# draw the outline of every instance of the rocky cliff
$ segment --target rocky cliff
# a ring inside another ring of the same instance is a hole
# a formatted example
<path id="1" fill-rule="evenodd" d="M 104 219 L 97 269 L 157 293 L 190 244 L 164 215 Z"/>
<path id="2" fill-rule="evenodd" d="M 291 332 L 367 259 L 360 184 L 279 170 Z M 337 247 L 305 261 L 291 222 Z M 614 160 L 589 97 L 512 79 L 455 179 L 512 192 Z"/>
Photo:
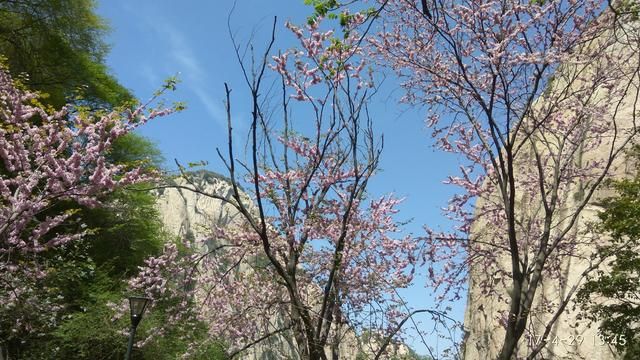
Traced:
<path id="1" fill-rule="evenodd" d="M 185 180 L 179 178 L 172 180 L 170 184 L 187 187 L 194 187 L 202 191 L 204 194 L 198 193 L 187 189 L 171 187 L 158 190 L 157 206 L 159 210 L 161 218 L 166 230 L 182 238 L 194 239 L 208 236 L 211 228 L 216 225 L 232 226 L 242 221 L 240 216 L 235 209 L 219 200 L 206 196 L 205 194 L 216 194 L 230 199 L 233 191 L 227 179 L 213 172 L 199 171 L 191 176 L 192 185 Z"/>
<path id="2" fill-rule="evenodd" d="M 466 338 L 464 344 L 464 358 L 468 360 L 483 359 L 496 359 L 505 337 L 504 317 L 509 311 L 509 280 L 496 275 L 510 273 L 511 257 L 504 251 L 496 263 L 488 265 L 481 263 L 471 267 L 469 274 L 469 290 L 465 318 Z M 542 280 L 529 316 L 528 326 L 517 350 L 518 358 L 525 358 L 528 354 L 531 343 L 539 343 L 546 324 L 551 320 L 563 299 L 568 296 L 574 287 L 578 288 L 584 280 L 582 273 L 590 264 L 591 255 L 596 251 L 595 244 L 603 239 L 597 239 L 598 235 L 590 231 L 590 224 L 597 220 L 597 213 L 601 210 L 597 201 L 611 194 L 604 187 L 597 191 L 578 219 L 570 236 L 576 236 L 578 245 L 570 250 L 570 254 L 558 261 L 557 267 L 558 277 Z M 547 345 L 535 359 L 614 359 L 618 356 L 613 350 L 613 344 L 599 337 L 597 330 L 598 325 L 581 318 L 579 306 L 570 301 L 546 338 Z M 618 66 L 627 68 L 634 78 L 626 97 L 620 99 L 617 107 L 613 107 L 598 115 L 607 120 L 616 117 L 621 120 L 614 126 L 613 119 L 600 145 L 588 151 L 576 151 L 575 161 L 583 163 L 608 158 L 612 139 L 626 131 L 633 130 L 637 101 L 636 95 L 639 85 L 634 70 L 638 66 L 637 53 L 635 59 Z M 574 183 L 564 194 L 562 213 L 569 214 L 575 210 L 585 192 L 581 183 Z M 481 221 L 473 226 L 470 236 L 486 241 L 496 238 L 495 227 L 486 221 Z M 518 219 L 523 223 L 531 222 L 543 209 L 541 204 L 520 202 L 516 211 L 523 216 Z M 611 178 L 621 178 L 635 171 L 621 156 L 613 165 L 609 173 Z M 638 47 L 618 44 L 611 47 L 604 56 L 636 52 Z M 536 146 L 546 134 L 541 131 L 532 136 L 531 146 Z M 577 94 L 586 84 L 577 82 L 568 87 Z M 578 68 L 559 68 L 556 79 L 562 81 L 564 71 L 572 71 Z M 598 101 L 598 97 L 606 96 L 605 89 L 598 89 L 590 101 Z M 589 72 L 594 64 L 585 64 L 578 70 Z M 630 24 L 628 31 L 637 35 L 637 26 Z M 493 293 L 487 291 L 487 284 L 495 284 Z M 553 88 L 547 96 L 554 97 Z M 543 96 L 538 102 L 545 101 Z M 475 206 L 481 208 L 482 203 Z M 528 170 L 535 173 L 533 168 Z"/>

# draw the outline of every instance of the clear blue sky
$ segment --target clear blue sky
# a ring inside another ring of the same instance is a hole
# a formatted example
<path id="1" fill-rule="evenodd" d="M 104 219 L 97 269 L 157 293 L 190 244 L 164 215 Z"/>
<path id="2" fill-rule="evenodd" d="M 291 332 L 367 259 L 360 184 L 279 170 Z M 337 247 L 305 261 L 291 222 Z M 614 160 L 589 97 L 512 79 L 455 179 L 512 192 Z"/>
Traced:
<path id="1" fill-rule="evenodd" d="M 97 13 L 106 18 L 112 28 L 107 41 L 113 46 L 106 62 L 118 80 L 139 98 L 146 99 L 162 85 L 164 79 L 179 72 L 182 82 L 172 98 L 186 102 L 188 107 L 184 112 L 154 121 L 144 126 L 139 132 L 156 142 L 166 158 L 168 167 L 174 167 L 173 158 L 183 163 L 205 160 L 209 162 L 208 169 L 224 174 L 224 168 L 215 155 L 215 149 L 226 145 L 226 123 L 223 105 L 224 90 L 223 83 L 227 82 L 233 89 L 236 128 L 246 128 L 250 110 L 240 69 L 233 54 L 227 28 L 227 18 L 234 0 L 209 1 L 205 0 L 100 0 Z M 441 183 L 446 176 L 457 172 L 458 164 L 456 159 L 438 152 L 431 147 L 430 138 L 423 124 L 423 112 L 398 105 L 397 99 L 401 94 L 393 77 L 388 77 L 380 93 L 370 106 L 378 132 L 384 134 L 385 146 L 381 164 L 382 171 L 373 181 L 370 188 L 371 194 L 380 195 L 392 192 L 407 199 L 402 205 L 399 220 L 413 220 L 406 228 L 407 233 L 421 234 L 423 223 L 434 227 L 448 227 L 440 211 L 454 189 Z M 312 9 L 303 5 L 303 0 L 238 0 L 230 25 L 241 41 L 247 41 L 253 31 L 256 45 L 261 47 L 275 15 L 279 18 L 277 49 L 288 49 L 294 44 L 283 24 L 285 20 L 302 24 Z M 414 308 L 430 307 L 433 303 L 430 290 L 424 287 L 424 278 L 418 278 L 416 285 L 403 293 Z M 432 326 L 428 318 L 423 318 L 421 327 L 429 344 L 435 346 L 438 340 L 436 335 L 430 333 Z M 454 316 L 462 321 L 464 302 L 454 304 Z M 417 340 L 409 343 L 420 353 L 425 354 L 425 349 Z"/>

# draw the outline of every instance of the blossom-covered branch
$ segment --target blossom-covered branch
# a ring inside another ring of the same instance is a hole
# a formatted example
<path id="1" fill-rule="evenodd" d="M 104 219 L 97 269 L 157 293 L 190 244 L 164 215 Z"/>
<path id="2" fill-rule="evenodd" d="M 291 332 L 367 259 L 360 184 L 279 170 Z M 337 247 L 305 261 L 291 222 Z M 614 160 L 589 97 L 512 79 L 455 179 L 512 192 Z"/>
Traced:
<path id="1" fill-rule="evenodd" d="M 356 15 L 348 18 L 355 23 L 348 35 L 337 39 L 331 30 L 322 31 L 320 16 L 304 28 L 286 24 L 299 41 L 299 46 L 270 58 L 271 44 L 255 68 L 248 69 L 240 62 L 251 94 L 252 114 L 249 134 L 247 161 L 241 161 L 235 151 L 230 88 L 225 86 L 229 133 L 228 149 L 222 159 L 229 172 L 232 194 L 226 200 L 243 218 L 242 223 L 215 227 L 207 243 L 216 250 L 198 259 L 192 279 L 196 285 L 192 294 L 198 304 L 196 316 L 210 325 L 211 335 L 225 339 L 231 346 L 230 353 L 256 346 L 272 337 L 285 336 L 289 339 L 292 352 L 305 359 L 328 359 L 328 353 L 337 354 L 354 351 L 355 335 L 365 330 L 390 338 L 400 335 L 399 324 L 406 322 L 407 312 L 395 289 L 408 287 L 412 280 L 415 262 L 416 242 L 409 236 L 402 236 L 396 215 L 399 200 L 390 195 L 372 199 L 366 191 L 369 180 L 376 172 L 382 148 L 382 139 L 375 136 L 366 103 L 375 91 L 371 76 L 365 72 L 367 60 L 362 51 L 356 25 L 361 23 L 365 17 Z M 261 90 L 270 67 L 281 86 L 280 110 L 269 118 Z M 249 189 L 247 196 L 240 188 Z M 351 346 L 345 339 L 351 336 Z"/>
<path id="2" fill-rule="evenodd" d="M 605 177 L 620 172 L 623 150 L 635 138 L 639 76 L 638 66 L 638 26 L 631 16 L 611 13 L 608 1 L 428 1 L 419 6 L 416 1 L 394 0 L 387 5 L 379 35 L 370 40 L 373 54 L 399 73 L 406 91 L 404 101 L 428 108 L 427 123 L 439 149 L 462 156 L 461 176 L 450 176 L 445 182 L 461 187 L 462 193 L 452 197 L 445 213 L 459 223 L 454 233 L 444 234 L 428 229 L 423 256 L 431 265 L 429 282 L 455 300 L 466 287 L 470 270 L 473 290 L 491 296 L 496 306 L 486 322 L 502 325 L 486 334 L 488 340 L 470 339 L 481 356 L 511 359 L 518 348 L 525 352 L 527 347 L 518 345 L 524 334 L 543 333 L 560 318 L 535 315 L 552 308 L 564 310 L 571 296 L 564 298 L 541 290 L 543 281 L 557 281 L 563 289 L 573 287 L 568 281 L 580 282 L 584 277 L 570 280 L 564 272 L 568 266 L 590 268 L 588 261 L 596 240 L 578 232 L 578 225 L 592 208 L 591 204 Z M 522 356 L 535 357 L 547 343 L 543 340 Z M 480 313 L 471 320 L 480 328 L 485 321 Z"/>

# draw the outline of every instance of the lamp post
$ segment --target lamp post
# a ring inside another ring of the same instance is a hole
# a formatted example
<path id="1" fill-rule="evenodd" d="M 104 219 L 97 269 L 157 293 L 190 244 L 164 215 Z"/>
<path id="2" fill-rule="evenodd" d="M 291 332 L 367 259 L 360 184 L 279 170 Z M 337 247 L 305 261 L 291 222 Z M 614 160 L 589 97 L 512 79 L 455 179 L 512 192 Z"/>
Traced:
<path id="1" fill-rule="evenodd" d="M 131 355 L 133 346 L 136 329 L 142 318 L 147 306 L 151 299 L 144 297 L 131 296 L 133 297 L 129 297 L 131 325 L 129 338 L 128 347 L 125 357 L 125 360 L 130 360 Z"/>

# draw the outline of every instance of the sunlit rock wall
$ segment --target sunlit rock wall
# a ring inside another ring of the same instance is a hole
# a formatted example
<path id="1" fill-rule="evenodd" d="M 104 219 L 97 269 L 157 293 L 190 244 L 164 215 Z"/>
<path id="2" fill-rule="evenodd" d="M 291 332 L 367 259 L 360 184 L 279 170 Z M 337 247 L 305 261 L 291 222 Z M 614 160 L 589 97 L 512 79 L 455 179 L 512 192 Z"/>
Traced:
<path id="1" fill-rule="evenodd" d="M 463 346 L 464 360 L 496 359 L 503 343 L 505 332 L 501 323 L 508 311 L 510 279 L 501 278 L 495 275 L 498 268 L 509 271 L 511 267 L 510 258 L 505 250 L 496 264 L 486 264 L 481 260 L 471 267 L 469 274 L 469 290 L 464 323 L 466 334 Z M 603 186 L 594 196 L 591 202 L 584 210 L 575 227 L 574 235 L 583 241 L 572 256 L 561 261 L 559 268 L 562 275 L 557 279 L 544 279 L 538 290 L 528 326 L 517 352 L 517 358 L 526 358 L 529 352 L 528 342 L 538 342 L 546 324 L 552 317 L 560 300 L 565 297 L 574 286 L 579 287 L 581 274 L 589 264 L 590 255 L 596 251 L 594 244 L 598 235 L 589 231 L 590 223 L 594 222 L 600 209 L 597 205 L 599 199 L 613 194 Z M 619 357 L 613 350 L 612 340 L 601 339 L 597 332 L 598 325 L 580 317 L 580 309 L 574 302 L 570 302 L 547 338 L 548 343 L 536 359 L 615 359 Z M 635 80 L 628 93 L 628 98 L 621 98 L 620 107 L 601 115 L 613 119 L 613 112 L 617 110 L 618 132 L 633 127 L 632 120 L 635 109 L 635 97 L 639 83 Z M 628 67 L 630 76 L 637 76 L 633 70 L 638 66 L 637 53 L 637 40 L 633 40 L 633 46 L 623 45 L 612 46 L 608 51 L 614 58 L 620 54 L 630 60 L 619 66 Z M 577 161 L 585 162 L 589 160 L 606 158 L 613 136 L 614 127 L 612 122 L 611 129 L 600 146 L 594 150 L 575 154 Z M 622 156 L 613 166 L 610 174 L 612 178 L 619 178 L 633 174 L 637 169 Z M 472 230 L 471 238 L 491 241 L 495 227 L 485 222 L 475 224 Z M 565 213 L 570 213 L 584 194 L 577 185 L 565 194 Z M 525 204 L 520 202 L 517 206 L 523 221 L 543 210 L 541 204 Z M 629 24 L 626 30 L 638 37 L 638 24 Z M 486 285 L 492 283 L 496 288 L 496 293 L 486 293 Z M 562 74 L 557 74 L 556 81 L 562 81 Z M 575 83 L 576 89 L 585 84 Z M 586 69 L 594 64 L 585 64 Z M 545 96 L 554 96 L 553 91 Z"/>

